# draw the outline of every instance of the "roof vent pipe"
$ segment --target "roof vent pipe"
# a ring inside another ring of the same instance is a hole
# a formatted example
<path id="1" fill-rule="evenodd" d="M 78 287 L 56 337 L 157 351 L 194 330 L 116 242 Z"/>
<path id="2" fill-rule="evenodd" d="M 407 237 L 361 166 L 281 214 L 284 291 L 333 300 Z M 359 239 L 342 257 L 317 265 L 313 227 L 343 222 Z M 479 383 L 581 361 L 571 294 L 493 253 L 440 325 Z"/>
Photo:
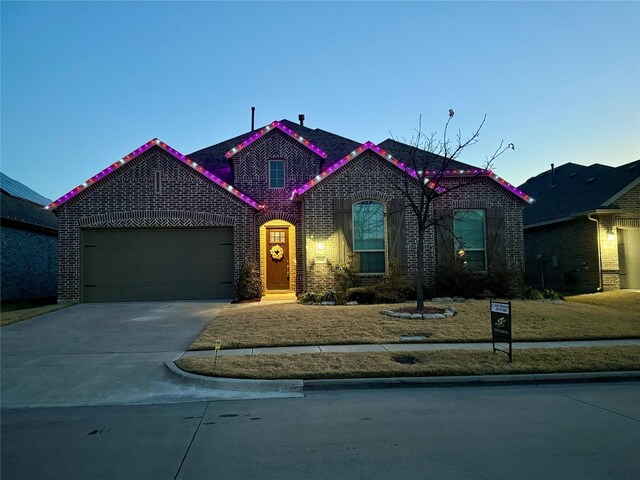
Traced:
<path id="1" fill-rule="evenodd" d="M 556 185 L 556 175 L 555 170 L 554 163 L 551 163 L 551 185 L 554 186 Z"/>
<path id="2" fill-rule="evenodd" d="M 255 128 L 255 108 L 253 105 L 251 108 L 251 130 L 252 132 Z"/>
<path id="3" fill-rule="evenodd" d="M 300 124 L 300 126 L 304 126 L 305 115 L 303 114 L 299 114 L 298 117 Z"/>

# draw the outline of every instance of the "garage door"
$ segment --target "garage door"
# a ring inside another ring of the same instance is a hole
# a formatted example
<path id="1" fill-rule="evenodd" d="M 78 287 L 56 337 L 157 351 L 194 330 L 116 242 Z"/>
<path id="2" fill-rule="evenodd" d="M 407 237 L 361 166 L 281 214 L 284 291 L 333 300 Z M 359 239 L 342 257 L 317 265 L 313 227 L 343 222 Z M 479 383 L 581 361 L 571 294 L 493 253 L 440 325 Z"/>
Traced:
<path id="1" fill-rule="evenodd" d="M 82 301 L 90 302 L 173 300 L 203 300 L 233 297 L 233 259 L 232 228 L 218 229 L 133 229 L 111 230 L 83 230 L 81 235 Z"/>
<path id="2" fill-rule="evenodd" d="M 621 288 L 640 289 L 640 229 L 617 229 L 618 235 L 619 271 L 620 275 L 620 284 Z"/>

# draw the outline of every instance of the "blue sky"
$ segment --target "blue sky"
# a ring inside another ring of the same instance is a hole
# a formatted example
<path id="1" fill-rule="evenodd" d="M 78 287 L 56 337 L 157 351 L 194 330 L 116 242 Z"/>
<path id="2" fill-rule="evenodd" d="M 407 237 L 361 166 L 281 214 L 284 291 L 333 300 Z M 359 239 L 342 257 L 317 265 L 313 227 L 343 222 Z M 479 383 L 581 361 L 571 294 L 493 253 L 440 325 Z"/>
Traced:
<path id="1" fill-rule="evenodd" d="M 517 147 L 499 159 L 494 171 L 516 185 L 548 168 L 550 162 L 618 165 L 640 159 L 640 2 L 354 2 L 350 3 L 244 2 L 1 2 L 1 170 L 53 200 L 155 136 L 185 154 L 242 133 L 250 128 L 250 106 L 256 106 L 256 125 L 305 113 L 307 127 L 320 128 L 360 141 L 380 142 L 391 135 L 410 138 L 421 114 L 424 130 L 441 133 L 449 107 L 456 111 L 454 126 L 469 134 L 487 113 L 480 142 L 463 153 L 462 162 L 481 164 L 503 139 Z"/>

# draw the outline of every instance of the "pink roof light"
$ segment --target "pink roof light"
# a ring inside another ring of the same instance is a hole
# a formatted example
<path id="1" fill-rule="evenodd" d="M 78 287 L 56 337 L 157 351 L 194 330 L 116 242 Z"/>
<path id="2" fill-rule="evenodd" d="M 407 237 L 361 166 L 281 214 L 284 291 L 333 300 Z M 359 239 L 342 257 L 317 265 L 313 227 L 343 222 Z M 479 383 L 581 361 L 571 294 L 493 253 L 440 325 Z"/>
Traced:
<path id="1" fill-rule="evenodd" d="M 118 161 L 112 164 L 108 167 L 45 207 L 45 209 L 55 209 L 72 198 L 79 193 L 103 178 L 121 166 L 137 157 L 154 146 L 158 146 L 169 153 L 174 157 L 186 164 L 254 208 L 258 210 L 264 209 L 264 206 L 255 201 L 219 178 L 190 159 L 157 138 L 154 138 Z"/>
<path id="2" fill-rule="evenodd" d="M 374 151 L 386 160 L 415 178 L 418 178 L 417 172 L 392 156 L 388 152 L 372 142 L 368 141 L 339 160 L 305 184 L 293 190 L 291 199 L 302 194 L 360 154 L 367 150 Z M 449 170 L 441 171 L 436 170 L 423 172 L 427 175 L 435 175 L 442 172 L 445 176 L 468 176 L 472 175 L 485 176 L 490 178 L 497 182 L 522 199 L 529 203 L 533 203 L 534 199 L 495 174 L 491 171 L 482 169 L 453 169 Z M 441 186 L 437 188 L 439 192 L 443 192 L 447 189 Z M 428 185 L 433 188 L 436 185 L 432 182 Z"/>
<path id="3" fill-rule="evenodd" d="M 280 130 L 288 135 L 323 158 L 327 159 L 327 154 L 322 150 L 301 136 L 278 121 L 274 121 L 246 139 L 235 147 L 225 153 L 225 158 L 229 158 L 254 142 L 275 128 Z"/>

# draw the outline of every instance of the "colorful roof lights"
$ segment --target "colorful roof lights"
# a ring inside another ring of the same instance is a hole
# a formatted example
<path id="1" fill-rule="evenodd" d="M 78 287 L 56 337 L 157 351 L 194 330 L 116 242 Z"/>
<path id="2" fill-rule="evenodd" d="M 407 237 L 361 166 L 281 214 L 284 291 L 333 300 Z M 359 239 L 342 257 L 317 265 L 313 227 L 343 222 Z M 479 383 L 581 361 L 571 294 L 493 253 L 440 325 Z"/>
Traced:
<path id="1" fill-rule="evenodd" d="M 293 190 L 291 198 L 293 199 L 305 192 L 351 160 L 366 150 L 372 150 L 388 161 L 415 178 L 419 178 L 417 172 L 395 158 L 385 150 L 370 141 L 367 141 L 355 150 L 345 156 L 308 182 L 301 186 Z M 435 170 L 420 172 L 420 174 L 428 178 L 439 174 L 449 177 L 458 175 L 463 176 L 485 176 L 490 178 L 497 182 L 519 197 L 529 203 L 533 203 L 534 199 L 495 174 L 491 171 L 482 169 L 468 169 L 468 170 L 456 169 L 443 171 Z M 441 193 L 447 190 L 440 185 L 436 190 Z M 435 189 L 435 183 L 430 181 L 429 186 Z"/>
<path id="2" fill-rule="evenodd" d="M 275 121 L 264 127 L 254 134 L 245 139 L 244 141 L 225 153 L 225 158 L 229 158 L 257 140 L 273 129 L 276 128 L 280 130 L 288 135 L 326 160 L 327 155 L 324 151 L 317 147 L 306 139 L 292 130 L 277 121 Z"/>
<path id="3" fill-rule="evenodd" d="M 81 184 L 47 206 L 44 209 L 54 209 L 66 202 L 82 191 L 103 178 L 116 169 L 137 157 L 154 146 L 158 146 L 212 181 L 231 193 L 238 198 L 258 210 L 264 209 L 264 206 L 258 203 L 205 169 L 165 143 L 156 138 L 148 142 L 116 162 Z"/>

